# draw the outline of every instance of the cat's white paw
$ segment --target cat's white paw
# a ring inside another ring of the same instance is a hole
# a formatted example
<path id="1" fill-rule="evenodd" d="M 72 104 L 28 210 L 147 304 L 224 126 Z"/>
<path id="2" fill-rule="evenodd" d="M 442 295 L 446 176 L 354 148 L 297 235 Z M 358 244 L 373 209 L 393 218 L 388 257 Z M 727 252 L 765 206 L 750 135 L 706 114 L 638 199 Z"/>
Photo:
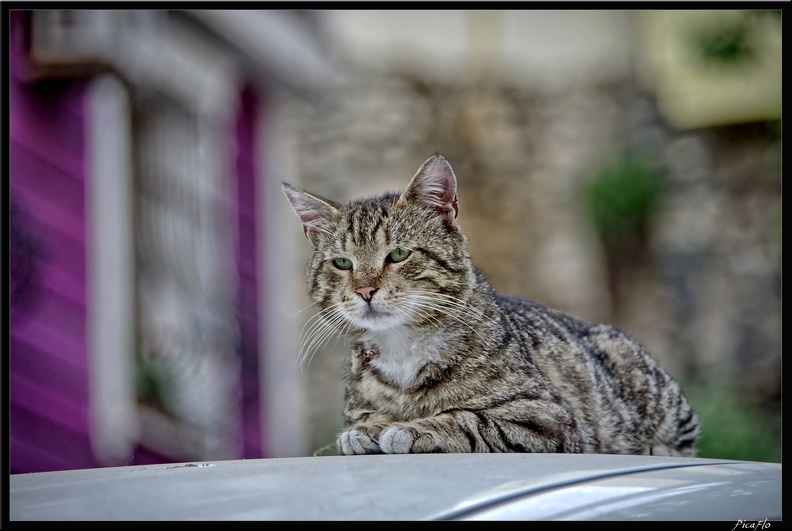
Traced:
<path id="1" fill-rule="evenodd" d="M 413 438 L 411 434 L 408 430 L 396 426 L 392 426 L 385 429 L 380 436 L 380 447 L 382 452 L 390 454 L 404 454 L 409 453 L 413 445 Z"/>
<path id="2" fill-rule="evenodd" d="M 379 453 L 380 449 L 379 445 L 367 435 L 357 430 L 347 430 L 340 434 L 338 440 L 338 448 L 341 454 L 346 455 L 358 455 L 375 453 Z"/>

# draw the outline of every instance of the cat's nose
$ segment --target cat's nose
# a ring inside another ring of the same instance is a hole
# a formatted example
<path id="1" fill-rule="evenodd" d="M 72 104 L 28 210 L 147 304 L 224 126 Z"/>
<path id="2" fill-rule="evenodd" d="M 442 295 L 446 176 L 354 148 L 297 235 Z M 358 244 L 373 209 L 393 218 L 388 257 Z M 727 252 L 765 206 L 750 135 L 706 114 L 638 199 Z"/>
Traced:
<path id="1" fill-rule="evenodd" d="M 369 286 L 365 287 L 357 288 L 356 292 L 362 296 L 365 301 L 370 302 L 374 294 L 379 289 Z"/>

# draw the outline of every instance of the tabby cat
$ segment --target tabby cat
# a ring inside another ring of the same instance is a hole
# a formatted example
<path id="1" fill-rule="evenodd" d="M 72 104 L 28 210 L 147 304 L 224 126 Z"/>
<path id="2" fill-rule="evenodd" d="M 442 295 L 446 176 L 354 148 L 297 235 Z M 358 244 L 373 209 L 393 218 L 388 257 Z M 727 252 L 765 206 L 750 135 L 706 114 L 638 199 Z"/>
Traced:
<path id="1" fill-rule="evenodd" d="M 337 437 L 338 452 L 342 454 L 456 452 L 546 452 L 644 454 L 693 456 L 698 427 L 697 417 L 677 384 L 641 346 L 616 327 L 590 324 L 537 303 L 496 294 L 468 256 L 467 241 L 456 221 L 458 210 L 456 178 L 448 161 L 436 154 L 422 165 L 403 194 L 392 194 L 340 204 L 284 183 L 283 190 L 300 219 L 314 250 L 307 271 L 310 297 L 321 309 L 303 342 L 300 355 L 307 356 L 333 331 L 353 336 L 352 351 L 346 360 L 345 430 Z"/>

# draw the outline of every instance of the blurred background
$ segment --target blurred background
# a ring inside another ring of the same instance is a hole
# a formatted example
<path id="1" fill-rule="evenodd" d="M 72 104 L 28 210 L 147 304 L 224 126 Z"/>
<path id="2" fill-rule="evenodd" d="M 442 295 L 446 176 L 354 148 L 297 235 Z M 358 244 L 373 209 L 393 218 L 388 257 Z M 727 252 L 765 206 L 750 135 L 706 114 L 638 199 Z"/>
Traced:
<path id="1" fill-rule="evenodd" d="M 9 66 L 9 461 L 11 473 L 187 461 L 311 455 L 332 442 L 342 426 L 344 338 L 329 341 L 302 371 L 297 363 L 300 332 L 312 314 L 303 275 L 311 246 L 279 188 L 283 180 L 338 201 L 403 189 L 425 158 L 439 151 L 452 163 L 459 182 L 460 223 L 469 238 L 472 257 L 500 293 L 530 298 L 591 321 L 615 323 L 643 343 L 682 384 L 704 426 L 697 451 L 704 457 L 781 461 L 781 11 L 409 11 L 97 11 L 10 10 L 7 14 Z"/>

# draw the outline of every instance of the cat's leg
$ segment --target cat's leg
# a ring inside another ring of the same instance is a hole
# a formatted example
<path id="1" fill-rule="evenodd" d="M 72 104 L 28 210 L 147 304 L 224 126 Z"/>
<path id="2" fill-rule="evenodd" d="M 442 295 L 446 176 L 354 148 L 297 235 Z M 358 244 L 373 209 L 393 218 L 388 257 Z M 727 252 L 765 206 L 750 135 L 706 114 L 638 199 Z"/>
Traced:
<path id="1" fill-rule="evenodd" d="M 348 385 L 346 391 L 347 395 L 344 412 L 346 429 L 337 436 L 337 449 L 341 455 L 356 455 L 376 453 L 381 453 L 378 441 L 379 436 L 382 430 L 393 422 L 393 418 L 374 411 L 370 404 L 363 398 L 357 385 Z M 359 378 L 360 374 L 367 370 L 371 361 L 379 355 L 377 347 L 372 343 L 364 341 L 356 341 L 353 345 L 350 370 L 353 379 Z"/>
<path id="2" fill-rule="evenodd" d="M 380 450 L 385 453 L 414 453 L 447 452 L 451 453 L 524 452 L 568 452 L 575 453 L 584 451 L 580 436 L 569 413 L 559 409 L 549 414 L 538 415 L 507 419 L 491 411 L 455 410 L 431 417 L 408 422 L 396 422 L 384 429 L 379 438 Z"/>
<path id="3" fill-rule="evenodd" d="M 385 428 L 393 423 L 392 417 L 377 413 L 364 413 L 366 414 L 355 415 L 363 420 L 356 422 L 339 434 L 337 438 L 337 447 L 340 455 L 356 455 L 378 453 L 382 453 L 379 443 L 379 439 L 382 432 Z"/>
<path id="4" fill-rule="evenodd" d="M 383 431 L 380 441 L 382 445 L 381 449 L 384 453 L 395 454 L 419 453 L 413 450 L 414 443 L 421 433 L 418 429 L 403 424 L 401 425 L 394 425 L 387 428 Z"/>
<path id="5" fill-rule="evenodd" d="M 337 439 L 337 447 L 340 454 L 345 455 L 357 455 L 377 453 L 381 453 L 380 447 L 376 440 L 366 433 L 368 430 L 361 431 L 360 429 L 352 429 L 341 432 Z"/>

